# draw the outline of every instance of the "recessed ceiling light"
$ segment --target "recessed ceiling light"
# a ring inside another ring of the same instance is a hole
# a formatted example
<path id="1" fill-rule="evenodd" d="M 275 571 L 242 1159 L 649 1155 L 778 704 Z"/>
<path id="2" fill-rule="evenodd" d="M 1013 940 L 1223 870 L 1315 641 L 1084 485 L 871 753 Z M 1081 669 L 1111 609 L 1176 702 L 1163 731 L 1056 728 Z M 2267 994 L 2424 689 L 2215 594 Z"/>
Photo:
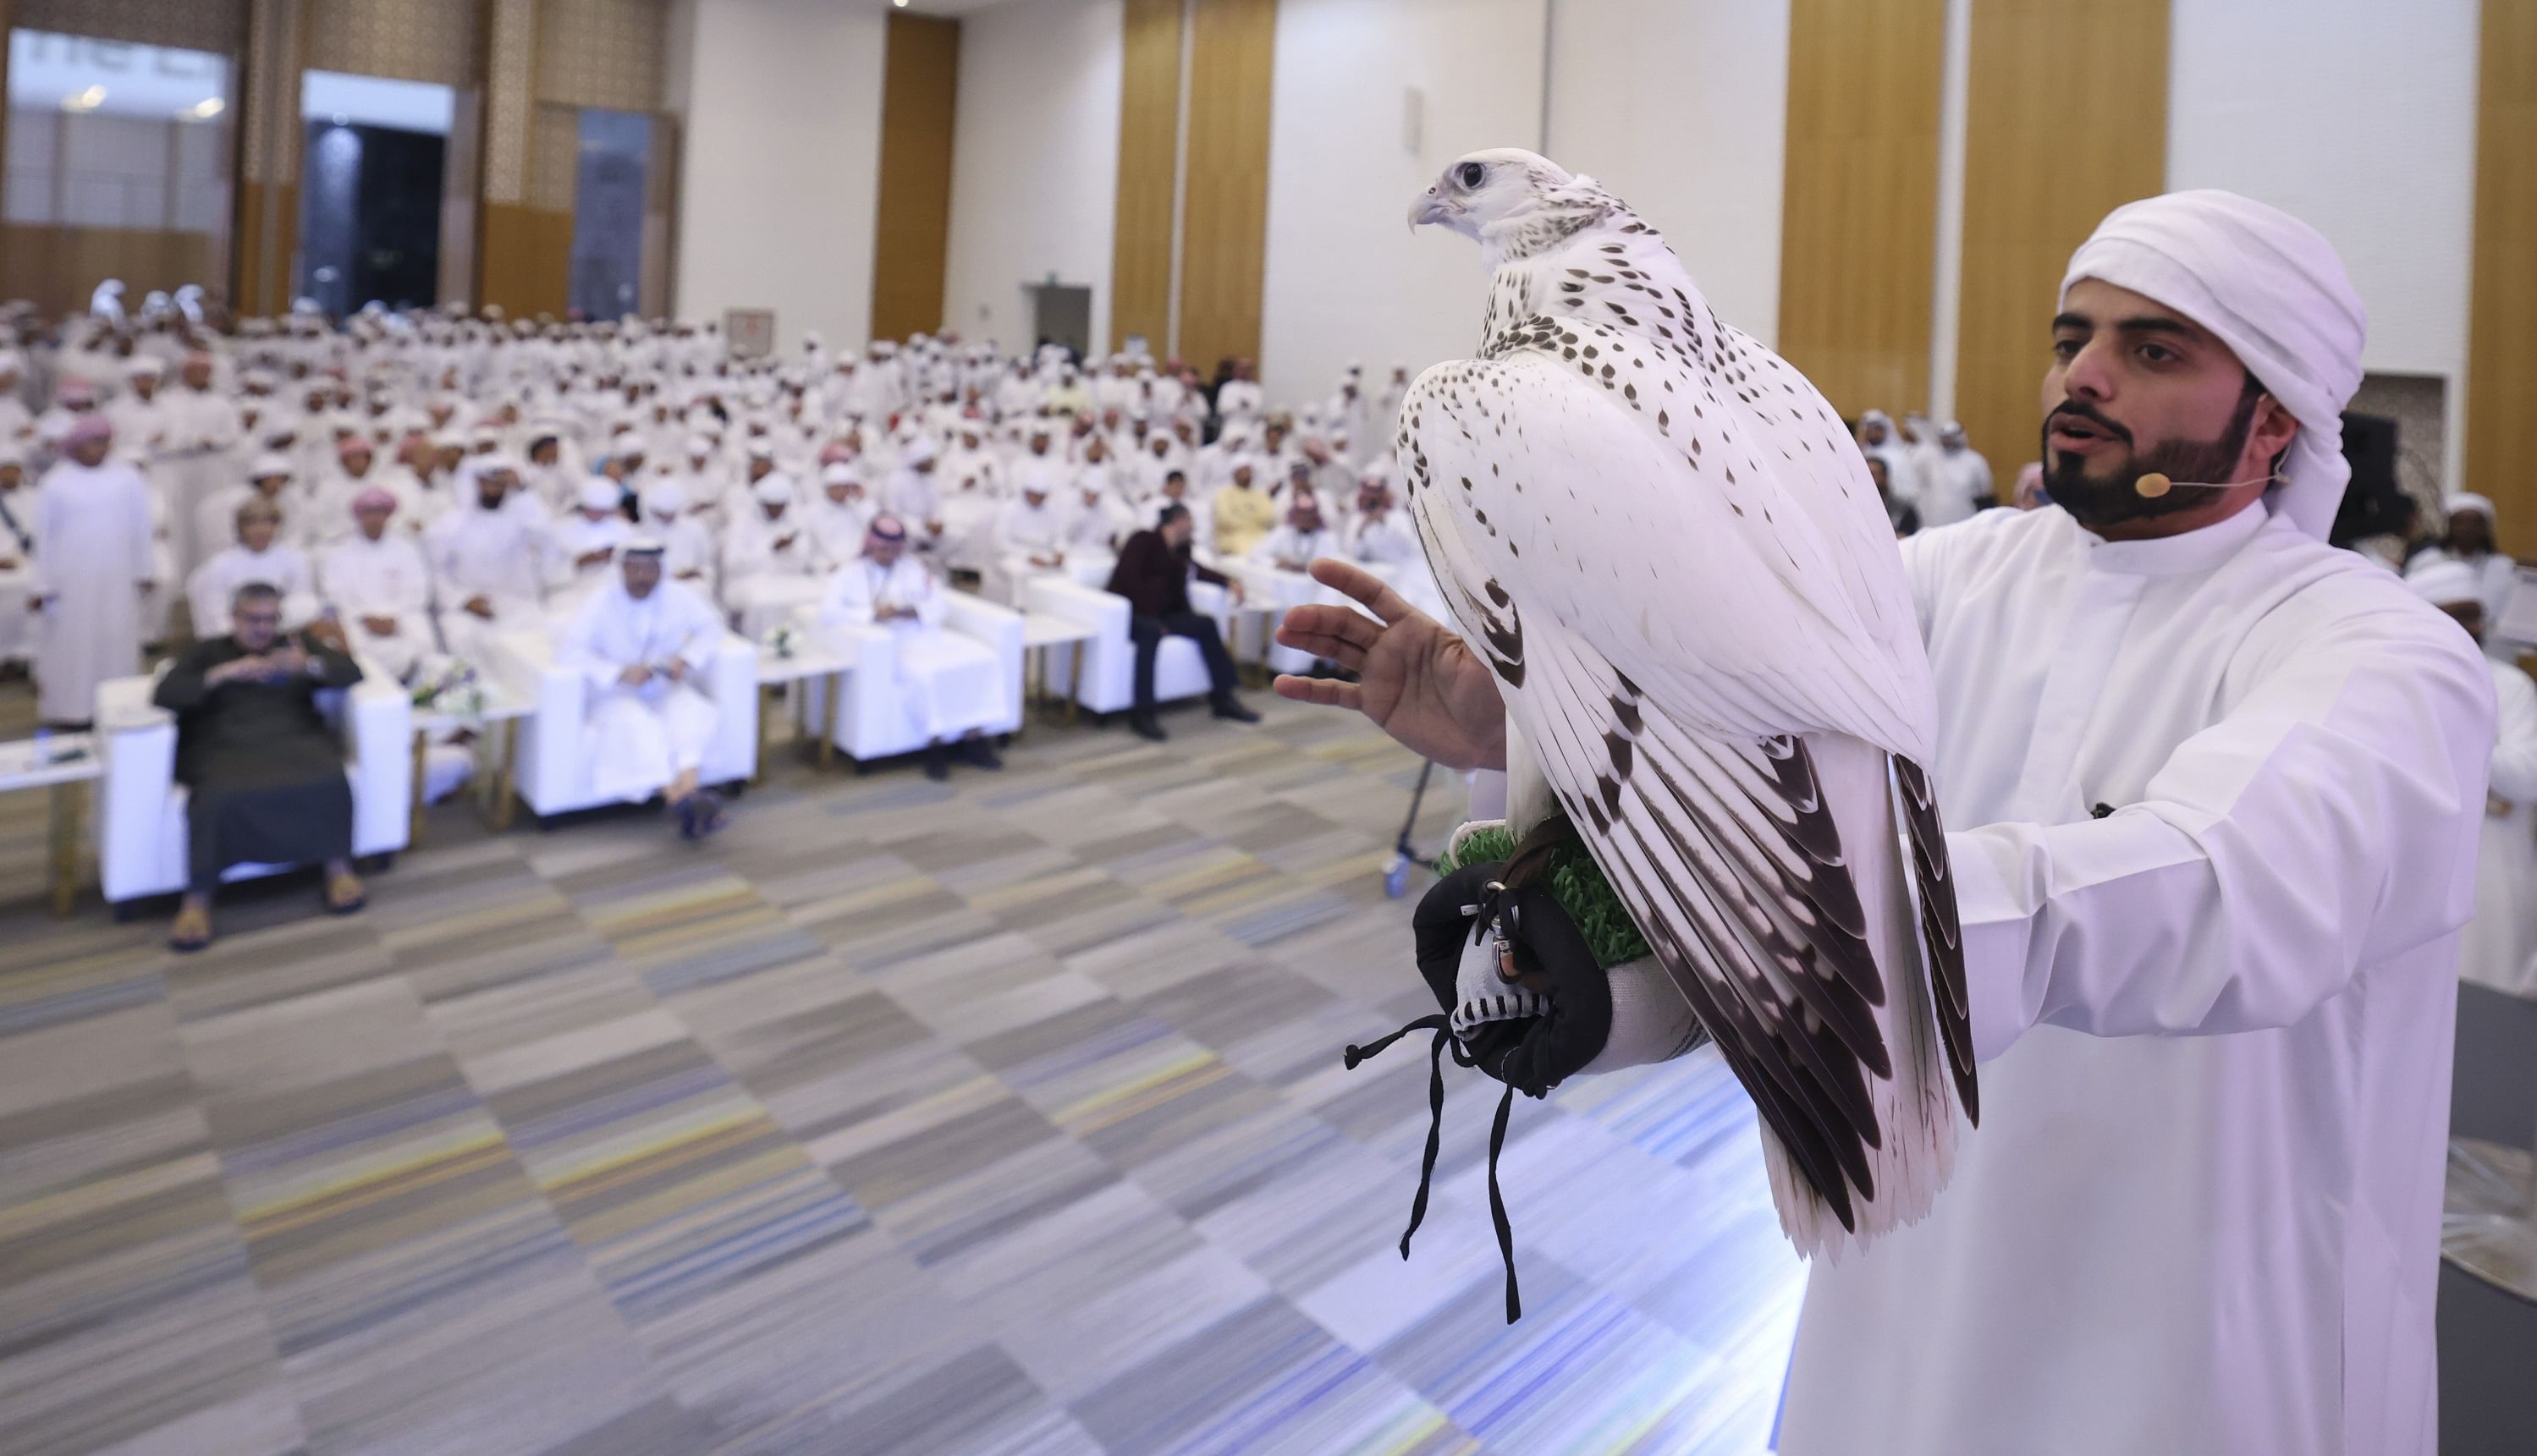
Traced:
<path id="1" fill-rule="evenodd" d="M 206 120 L 219 116 L 225 109 L 226 103 L 224 98 L 212 95 L 179 113 L 200 120 Z"/>
<path id="2" fill-rule="evenodd" d="M 106 98 L 107 91 L 102 85 L 93 85 L 80 92 L 67 95 L 62 103 L 65 110 L 76 112 L 94 111 Z"/>

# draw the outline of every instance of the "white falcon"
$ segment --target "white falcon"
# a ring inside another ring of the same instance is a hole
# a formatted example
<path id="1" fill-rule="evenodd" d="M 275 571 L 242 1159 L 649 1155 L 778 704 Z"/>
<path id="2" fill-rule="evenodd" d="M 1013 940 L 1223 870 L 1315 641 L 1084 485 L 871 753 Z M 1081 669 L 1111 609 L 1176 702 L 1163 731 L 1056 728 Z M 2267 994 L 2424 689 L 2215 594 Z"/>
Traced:
<path id="1" fill-rule="evenodd" d="M 1832 1253 L 1922 1217 L 1951 1171 L 1958 1115 L 1979 1116 L 1963 968 L 1945 843 L 1927 777 L 1935 705 L 1911 595 L 1887 517 L 1857 450 L 1833 409 L 1796 369 L 1714 314 L 1659 232 L 1595 183 L 1526 151 L 1496 149 L 1458 158 L 1412 207 L 1411 224 L 1438 223 L 1477 240 L 1492 277 L 1478 358 L 1429 368 L 1404 399 L 1398 447 L 1414 520 L 1454 618 L 1495 671 L 1507 709 L 1512 829 L 1549 817 L 1537 791 L 1545 783 L 1761 1112 L 1770 1177 L 1784 1228 L 1803 1254 Z"/>

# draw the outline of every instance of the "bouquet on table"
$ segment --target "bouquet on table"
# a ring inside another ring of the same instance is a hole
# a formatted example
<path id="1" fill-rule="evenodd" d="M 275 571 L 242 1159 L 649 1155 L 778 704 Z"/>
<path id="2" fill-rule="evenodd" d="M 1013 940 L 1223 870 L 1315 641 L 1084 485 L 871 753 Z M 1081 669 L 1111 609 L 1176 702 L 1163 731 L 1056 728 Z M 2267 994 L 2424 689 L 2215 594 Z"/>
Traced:
<path id="1" fill-rule="evenodd" d="M 481 718 L 490 704 L 490 694 L 480 673 L 472 665 L 453 660 L 446 660 L 417 675 L 412 691 L 412 700 L 415 707 L 423 711 L 447 714 L 466 719 Z"/>

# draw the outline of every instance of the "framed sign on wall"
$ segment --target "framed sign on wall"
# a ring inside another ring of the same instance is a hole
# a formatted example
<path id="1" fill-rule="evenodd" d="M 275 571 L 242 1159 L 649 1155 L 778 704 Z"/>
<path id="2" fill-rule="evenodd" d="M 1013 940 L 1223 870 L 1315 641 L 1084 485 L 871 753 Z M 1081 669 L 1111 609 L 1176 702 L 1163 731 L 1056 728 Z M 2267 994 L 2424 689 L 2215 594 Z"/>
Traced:
<path id="1" fill-rule="evenodd" d="M 725 311 L 723 329 L 729 352 L 737 357 L 749 358 L 769 355 L 775 350 L 775 313 L 769 309 L 730 308 Z"/>

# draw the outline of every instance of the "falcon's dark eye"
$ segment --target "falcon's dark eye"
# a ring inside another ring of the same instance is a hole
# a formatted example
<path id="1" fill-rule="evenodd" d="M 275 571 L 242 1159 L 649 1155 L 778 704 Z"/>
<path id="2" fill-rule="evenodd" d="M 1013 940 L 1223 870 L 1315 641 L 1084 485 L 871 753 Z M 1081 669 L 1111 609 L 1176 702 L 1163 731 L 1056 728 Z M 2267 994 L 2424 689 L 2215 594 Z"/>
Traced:
<path id="1" fill-rule="evenodd" d="M 1474 162 L 1464 162 L 1458 170 L 1458 180 L 1464 189 L 1474 189 L 1481 185 L 1485 175 L 1485 170 L 1481 163 Z"/>

